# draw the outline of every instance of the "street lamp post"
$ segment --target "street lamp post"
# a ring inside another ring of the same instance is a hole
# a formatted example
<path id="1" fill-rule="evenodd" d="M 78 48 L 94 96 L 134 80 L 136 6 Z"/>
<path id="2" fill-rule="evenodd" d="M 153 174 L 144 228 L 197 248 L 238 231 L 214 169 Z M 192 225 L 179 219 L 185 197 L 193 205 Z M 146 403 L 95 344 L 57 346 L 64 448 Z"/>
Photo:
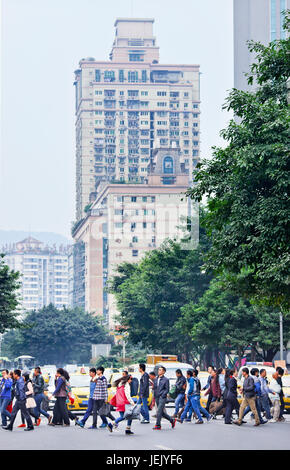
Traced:
<path id="1" fill-rule="evenodd" d="M 281 311 L 280 312 L 280 359 L 282 362 L 283 358 L 283 315 Z"/>

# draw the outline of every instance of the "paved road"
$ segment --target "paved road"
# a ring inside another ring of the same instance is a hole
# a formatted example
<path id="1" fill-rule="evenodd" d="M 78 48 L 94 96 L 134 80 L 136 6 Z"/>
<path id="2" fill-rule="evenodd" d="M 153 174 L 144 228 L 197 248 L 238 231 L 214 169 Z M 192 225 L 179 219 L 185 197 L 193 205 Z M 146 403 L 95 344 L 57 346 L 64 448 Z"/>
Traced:
<path id="1" fill-rule="evenodd" d="M 125 435 L 125 422 L 119 423 L 119 429 L 111 434 L 107 429 L 101 429 L 91 430 L 87 428 L 81 429 L 73 424 L 68 428 L 47 426 L 47 420 L 43 418 L 41 425 L 30 432 L 25 432 L 17 427 L 11 432 L 0 429 L 0 450 L 7 450 L 36 450 L 138 450 L 142 449 L 159 451 L 166 450 L 224 450 L 228 449 L 251 450 L 264 450 L 279 449 L 290 450 L 290 415 L 285 415 L 286 422 L 280 423 L 268 423 L 255 428 L 252 420 L 240 427 L 233 425 L 224 425 L 221 417 L 214 421 L 200 425 L 192 423 L 177 423 L 175 429 L 171 429 L 170 424 L 165 421 L 161 431 L 152 431 L 154 420 L 151 420 L 151 424 L 142 424 L 138 421 L 133 422 L 132 429 L 135 434 L 131 436 Z M 91 426 L 91 417 L 87 422 L 87 426 Z M 19 424 L 19 417 L 17 417 L 16 425 Z"/>

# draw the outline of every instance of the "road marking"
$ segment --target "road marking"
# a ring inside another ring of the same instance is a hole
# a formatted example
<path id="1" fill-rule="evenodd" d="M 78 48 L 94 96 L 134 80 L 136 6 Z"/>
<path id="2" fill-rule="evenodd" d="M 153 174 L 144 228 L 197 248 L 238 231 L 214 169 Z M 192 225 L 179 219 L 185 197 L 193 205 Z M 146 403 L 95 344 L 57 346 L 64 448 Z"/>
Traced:
<path id="1" fill-rule="evenodd" d="M 154 446 L 163 450 L 174 450 L 171 448 L 169 448 L 165 446 L 161 445 L 156 445 Z"/>

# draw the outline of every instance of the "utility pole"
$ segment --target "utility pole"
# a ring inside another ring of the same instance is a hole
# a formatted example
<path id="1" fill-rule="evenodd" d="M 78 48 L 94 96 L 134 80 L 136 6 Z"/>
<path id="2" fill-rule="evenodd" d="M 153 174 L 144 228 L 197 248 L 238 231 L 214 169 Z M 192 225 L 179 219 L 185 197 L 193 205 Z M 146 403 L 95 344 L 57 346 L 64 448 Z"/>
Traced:
<path id="1" fill-rule="evenodd" d="M 281 310 L 280 313 L 280 360 L 283 360 L 283 315 Z"/>

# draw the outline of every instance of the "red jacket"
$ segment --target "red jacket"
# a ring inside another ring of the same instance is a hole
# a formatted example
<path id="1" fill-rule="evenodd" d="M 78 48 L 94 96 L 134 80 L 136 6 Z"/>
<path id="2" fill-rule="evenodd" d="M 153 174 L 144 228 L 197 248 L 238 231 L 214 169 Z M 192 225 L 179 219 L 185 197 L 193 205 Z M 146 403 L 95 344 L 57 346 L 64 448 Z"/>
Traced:
<path id="1" fill-rule="evenodd" d="M 205 395 L 209 394 L 211 392 L 214 398 L 220 398 L 222 394 L 221 391 L 220 384 L 219 386 L 218 376 L 216 376 L 211 380 L 210 385 L 210 386 L 206 392 Z"/>
<path id="2" fill-rule="evenodd" d="M 123 384 L 122 386 L 118 386 L 116 392 L 115 396 L 111 399 L 110 404 L 115 407 L 116 407 L 116 411 L 125 411 L 125 405 L 130 403 L 127 398 L 125 394 L 125 388 Z"/>

